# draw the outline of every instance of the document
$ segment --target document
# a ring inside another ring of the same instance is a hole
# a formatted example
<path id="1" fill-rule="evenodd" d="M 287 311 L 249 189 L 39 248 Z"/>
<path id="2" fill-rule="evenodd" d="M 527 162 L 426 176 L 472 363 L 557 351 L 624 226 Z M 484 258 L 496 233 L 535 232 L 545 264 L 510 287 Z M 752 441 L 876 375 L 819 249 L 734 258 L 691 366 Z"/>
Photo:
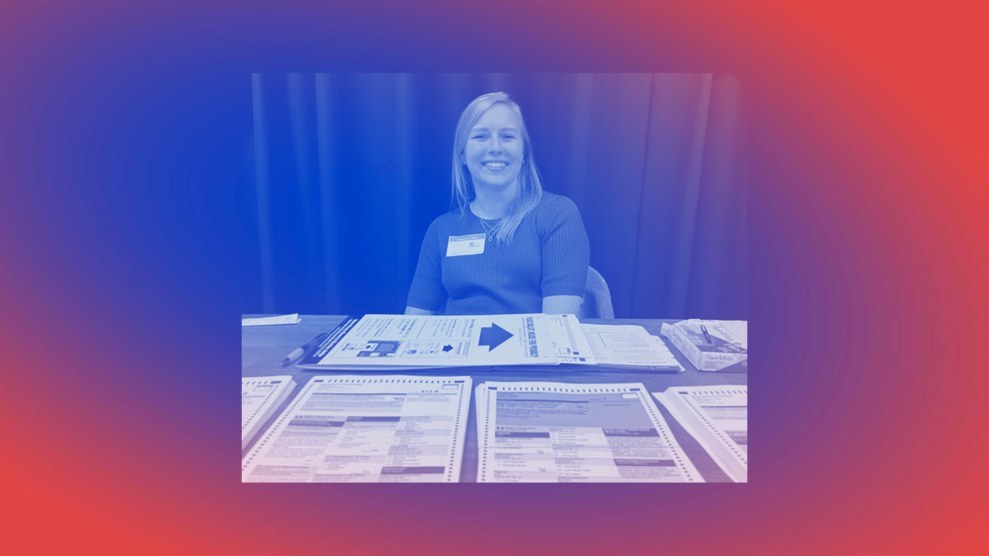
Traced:
<path id="1" fill-rule="evenodd" d="M 720 385 L 700 387 L 672 387 L 663 392 L 653 394 L 711 456 L 734 482 L 747 482 L 747 386 Z"/>
<path id="2" fill-rule="evenodd" d="M 277 409 L 288 397 L 295 385 L 290 376 L 269 376 L 265 377 L 242 377 L 242 449 L 244 449 L 269 419 Z"/>
<path id="3" fill-rule="evenodd" d="M 475 396 L 479 434 L 478 482 L 704 482 L 702 478 L 676 441 L 643 384 L 585 384 L 538 382 L 487 382 L 478 386 Z"/>
<path id="4" fill-rule="evenodd" d="M 319 376 L 310 380 L 242 461 L 242 482 L 455 482 L 459 479 L 471 389 L 471 377 L 373 376 Z"/>
<path id="5" fill-rule="evenodd" d="M 421 368 L 487 366 L 520 364 L 533 365 L 558 365 L 547 314 L 511 314 L 470 316 L 366 315 L 358 319 L 350 318 L 341 323 L 317 349 L 303 357 L 297 365 L 304 368 L 363 370 L 396 368 Z"/>
<path id="6" fill-rule="evenodd" d="M 242 318 L 242 326 L 263 326 L 272 325 L 295 324 L 299 323 L 301 321 L 299 314 L 294 314 L 264 317 L 248 317 Z"/>
<path id="7" fill-rule="evenodd" d="M 671 372 L 684 372 L 683 368 L 661 338 L 651 335 L 642 326 L 634 325 L 581 324 L 584 334 L 600 366 Z"/>
<path id="8" fill-rule="evenodd" d="M 549 323 L 550 333 L 553 343 L 556 357 L 559 363 L 564 364 L 597 365 L 597 359 L 593 352 L 580 322 L 574 314 L 553 314 L 546 316 Z"/>

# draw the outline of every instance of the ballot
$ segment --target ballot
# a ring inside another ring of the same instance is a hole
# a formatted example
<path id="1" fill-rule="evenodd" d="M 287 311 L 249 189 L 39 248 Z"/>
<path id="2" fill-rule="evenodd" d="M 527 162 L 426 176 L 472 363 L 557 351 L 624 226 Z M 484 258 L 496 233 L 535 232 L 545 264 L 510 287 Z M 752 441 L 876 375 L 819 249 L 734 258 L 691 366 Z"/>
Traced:
<path id="1" fill-rule="evenodd" d="M 311 379 L 242 460 L 242 482 L 459 482 L 471 389 L 471 377 L 383 376 L 341 376 L 318 376 Z"/>
<path id="2" fill-rule="evenodd" d="M 669 411 L 685 430 L 689 432 L 734 482 L 747 482 L 747 385 L 714 385 L 698 387 L 672 387 L 654 395 Z"/>
<path id="3" fill-rule="evenodd" d="M 661 338 L 650 334 L 640 325 L 589 324 L 584 322 L 581 328 L 598 365 L 612 368 L 664 372 L 684 372 L 683 368 Z"/>
<path id="4" fill-rule="evenodd" d="M 242 451 L 248 445 L 289 396 L 295 385 L 291 376 L 242 377 Z"/>
<path id="5" fill-rule="evenodd" d="M 677 441 L 642 383 L 616 384 L 589 384 L 546 382 L 484 382 L 475 391 L 478 429 L 478 482 L 704 482 L 702 478 Z"/>

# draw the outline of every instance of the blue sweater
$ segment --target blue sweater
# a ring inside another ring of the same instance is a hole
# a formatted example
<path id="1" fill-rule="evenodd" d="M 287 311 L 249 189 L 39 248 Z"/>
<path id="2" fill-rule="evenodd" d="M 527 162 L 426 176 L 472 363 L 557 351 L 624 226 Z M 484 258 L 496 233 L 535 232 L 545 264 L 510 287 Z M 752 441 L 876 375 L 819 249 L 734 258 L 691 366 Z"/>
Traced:
<path id="1" fill-rule="evenodd" d="M 589 243 L 580 214 L 575 204 L 566 197 L 544 192 L 539 204 L 524 217 L 510 242 L 502 245 L 486 238 L 483 253 L 457 256 L 447 256 L 449 237 L 485 234 L 480 219 L 469 210 L 463 215 L 458 208 L 435 219 L 426 232 L 408 298 L 408 306 L 449 314 L 541 313 L 543 296 L 572 295 L 584 297 L 589 261 Z M 485 220 L 489 228 L 497 222 Z"/>

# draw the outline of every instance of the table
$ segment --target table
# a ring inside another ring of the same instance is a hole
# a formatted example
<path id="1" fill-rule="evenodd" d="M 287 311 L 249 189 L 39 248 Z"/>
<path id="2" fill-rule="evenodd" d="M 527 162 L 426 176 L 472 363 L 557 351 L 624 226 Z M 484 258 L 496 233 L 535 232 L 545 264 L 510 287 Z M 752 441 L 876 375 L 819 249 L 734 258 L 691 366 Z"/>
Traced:
<path id="1" fill-rule="evenodd" d="M 248 327 L 242 327 L 242 377 L 280 375 L 291 375 L 297 384 L 293 397 L 311 377 L 324 374 L 377 374 L 381 375 L 416 374 L 427 376 L 472 376 L 474 387 L 484 381 L 542 381 L 582 383 L 643 383 L 650 393 L 660 392 L 672 386 L 699 386 L 723 384 L 747 385 L 747 373 L 699 372 L 671 346 L 671 350 L 687 371 L 680 373 L 661 373 L 603 369 L 564 365 L 558 366 L 527 366 L 514 367 L 509 370 L 484 367 L 418 371 L 399 370 L 381 371 L 345 371 L 333 372 L 304 370 L 292 366 L 283 369 L 278 365 L 288 353 L 314 338 L 317 334 L 331 330 L 345 317 L 321 315 L 302 315 L 300 324 Z M 731 482 L 728 477 L 697 442 L 680 425 L 660 403 L 656 403 L 674 435 L 705 480 L 709 482 Z M 476 482 L 478 461 L 478 444 L 474 403 L 472 394 L 460 482 Z M 586 322 L 604 324 L 638 324 L 657 337 L 662 323 L 675 321 L 652 319 L 621 319 L 609 320 L 587 319 Z M 287 400 L 279 412 L 287 405 Z"/>

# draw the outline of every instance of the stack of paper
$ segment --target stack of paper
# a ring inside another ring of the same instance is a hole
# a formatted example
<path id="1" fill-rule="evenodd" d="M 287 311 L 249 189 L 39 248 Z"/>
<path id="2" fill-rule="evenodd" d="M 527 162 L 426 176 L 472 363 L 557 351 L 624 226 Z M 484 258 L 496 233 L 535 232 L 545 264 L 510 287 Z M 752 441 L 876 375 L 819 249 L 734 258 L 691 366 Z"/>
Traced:
<path id="1" fill-rule="evenodd" d="M 247 482 L 457 482 L 459 478 L 471 388 L 471 377 L 373 376 L 320 376 L 310 380 L 242 461 L 242 481 Z"/>
<path id="2" fill-rule="evenodd" d="M 562 364 L 595 365 L 599 362 L 591 347 L 582 325 L 575 315 L 570 314 L 564 315 L 555 314 L 546 316 L 557 361 Z"/>
<path id="3" fill-rule="evenodd" d="M 747 482 L 747 386 L 720 385 L 701 387 L 674 387 L 654 395 L 713 458 L 734 482 Z"/>
<path id="4" fill-rule="evenodd" d="M 585 323 L 581 325 L 593 353 L 599 365 L 618 368 L 673 372 L 684 372 L 683 368 L 661 338 L 649 334 L 643 327 L 636 325 L 605 325 Z"/>
<path id="5" fill-rule="evenodd" d="M 661 339 L 651 335 L 639 325 L 584 325 L 573 315 L 509 314 L 468 316 L 374 315 L 346 319 L 314 350 L 304 356 L 298 363 L 298 367 L 322 370 L 368 370 L 401 368 L 410 369 L 487 366 L 576 364 L 675 372 L 683 369 Z"/>
<path id="6" fill-rule="evenodd" d="M 262 427 L 272 416 L 275 411 L 288 397 L 295 385 L 290 376 L 270 376 L 266 377 L 242 377 L 242 450 L 246 447 Z"/>
<path id="7" fill-rule="evenodd" d="M 643 384 L 582 384 L 539 382 L 487 382 L 478 386 L 476 392 L 479 454 L 478 482 L 704 482 L 702 478 L 676 441 Z"/>
<path id="8" fill-rule="evenodd" d="M 315 351 L 303 357 L 297 366 L 318 369 L 354 369 L 425 368 L 510 365 L 555 365 L 559 363 L 555 354 L 547 316 L 542 314 L 519 314 L 514 315 L 446 316 L 388 315 L 366 315 L 360 318 L 350 318 L 341 323 Z"/>

